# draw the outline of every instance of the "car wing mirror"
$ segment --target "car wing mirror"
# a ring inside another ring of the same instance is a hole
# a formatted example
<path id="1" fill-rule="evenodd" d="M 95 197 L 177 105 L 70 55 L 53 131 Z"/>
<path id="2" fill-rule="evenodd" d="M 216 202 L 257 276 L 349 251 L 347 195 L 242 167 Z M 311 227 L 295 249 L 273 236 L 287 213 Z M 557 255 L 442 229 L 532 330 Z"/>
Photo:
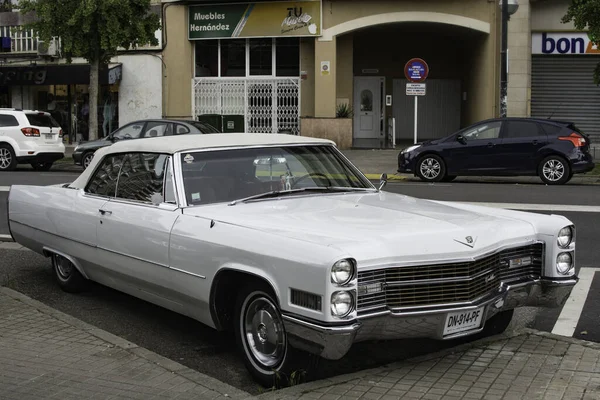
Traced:
<path id="1" fill-rule="evenodd" d="M 466 144 L 467 142 L 467 141 L 464 137 L 463 135 L 459 134 L 460 135 L 457 135 L 456 139 L 459 143 L 463 144 Z"/>
<path id="2" fill-rule="evenodd" d="M 383 188 L 387 183 L 388 178 L 387 173 L 382 173 L 380 177 L 380 181 L 378 190 L 381 191 Z"/>

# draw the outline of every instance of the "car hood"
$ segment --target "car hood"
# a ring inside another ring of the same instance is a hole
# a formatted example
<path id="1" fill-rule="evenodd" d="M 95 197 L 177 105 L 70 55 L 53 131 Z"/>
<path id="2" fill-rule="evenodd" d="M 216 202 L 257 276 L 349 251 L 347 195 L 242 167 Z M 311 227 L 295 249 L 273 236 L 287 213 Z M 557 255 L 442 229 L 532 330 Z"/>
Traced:
<path id="1" fill-rule="evenodd" d="M 85 142 L 81 142 L 77 147 L 80 149 L 95 149 L 107 146 L 109 146 L 113 143 L 109 141 L 104 138 Z"/>
<path id="2" fill-rule="evenodd" d="M 520 218 L 506 217 L 507 211 L 503 209 L 502 217 L 494 215 L 495 209 L 478 207 L 478 212 L 441 203 L 387 192 L 354 194 L 314 195 L 241 203 L 231 206 L 221 204 L 187 208 L 184 213 L 228 223 L 267 233 L 336 248 L 362 261 L 395 261 L 401 254 L 403 258 L 414 256 L 420 260 L 462 257 L 487 252 L 500 246 L 534 240 L 535 227 L 518 213 Z M 468 243 L 468 236 L 472 237 L 473 243 Z"/>

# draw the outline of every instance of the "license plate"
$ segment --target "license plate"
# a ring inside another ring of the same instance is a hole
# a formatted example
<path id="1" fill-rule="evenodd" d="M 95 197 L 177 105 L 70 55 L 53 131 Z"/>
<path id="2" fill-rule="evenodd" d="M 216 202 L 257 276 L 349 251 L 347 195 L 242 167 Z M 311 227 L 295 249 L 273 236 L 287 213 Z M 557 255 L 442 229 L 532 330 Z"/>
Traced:
<path id="1" fill-rule="evenodd" d="M 51 139 L 53 138 L 53 134 L 45 134 L 46 139 Z"/>
<path id="2" fill-rule="evenodd" d="M 461 311 L 448 314 L 445 323 L 443 334 L 444 336 L 471 330 L 478 329 L 481 325 L 483 319 L 484 307 L 481 307 L 477 309 L 468 311 Z"/>

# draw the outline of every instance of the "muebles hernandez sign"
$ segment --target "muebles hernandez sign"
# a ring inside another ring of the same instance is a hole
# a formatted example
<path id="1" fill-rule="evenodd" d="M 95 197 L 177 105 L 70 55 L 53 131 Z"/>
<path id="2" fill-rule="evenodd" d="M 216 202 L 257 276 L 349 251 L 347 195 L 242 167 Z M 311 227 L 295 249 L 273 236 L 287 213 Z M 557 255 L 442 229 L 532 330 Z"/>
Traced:
<path id="1" fill-rule="evenodd" d="M 290 36 L 319 36 L 321 32 L 321 1 L 292 1 L 290 2 L 251 3 L 223 5 L 189 6 L 189 20 L 188 39 L 193 40 L 227 38 L 273 37 Z"/>

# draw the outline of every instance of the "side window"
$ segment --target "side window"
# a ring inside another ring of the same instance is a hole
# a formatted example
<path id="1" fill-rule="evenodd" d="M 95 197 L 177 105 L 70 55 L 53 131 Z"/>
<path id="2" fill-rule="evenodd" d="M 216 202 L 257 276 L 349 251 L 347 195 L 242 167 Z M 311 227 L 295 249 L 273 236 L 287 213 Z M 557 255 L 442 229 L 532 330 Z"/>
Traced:
<path id="1" fill-rule="evenodd" d="M 495 139 L 499 137 L 502 122 L 497 121 L 479 125 L 469 130 L 462 135 L 467 141 L 480 140 L 486 140 Z"/>
<path id="2" fill-rule="evenodd" d="M 17 120 L 14 116 L 10 115 L 0 115 L 0 127 L 12 127 L 19 126 L 19 124 Z"/>
<path id="3" fill-rule="evenodd" d="M 144 123 L 133 123 L 122 128 L 114 133 L 114 137 L 120 139 L 135 139 L 139 138 L 144 127 Z"/>
<path id="4" fill-rule="evenodd" d="M 118 177 L 123 161 L 124 155 L 110 155 L 105 158 L 93 175 L 85 189 L 86 193 L 102 196 L 113 197 L 115 196 Z"/>
<path id="5" fill-rule="evenodd" d="M 171 124 L 167 122 L 160 122 L 148 122 L 146 126 L 146 130 L 144 136 L 147 138 L 152 137 L 156 137 L 167 136 L 171 135 Z"/>
<path id="6" fill-rule="evenodd" d="M 168 156 L 164 154 L 148 153 L 131 153 L 124 155 L 115 198 L 151 203 L 155 196 L 163 194 L 164 175 L 167 162 Z"/>
<path id="7" fill-rule="evenodd" d="M 190 131 L 186 126 L 179 124 L 174 124 L 174 125 L 176 128 L 176 134 L 186 134 L 190 132 Z"/>
<path id="8" fill-rule="evenodd" d="M 508 138 L 523 138 L 536 137 L 542 134 L 539 129 L 538 125 L 534 122 L 524 121 L 508 121 L 506 128 L 503 134 L 503 137 Z"/>
<path id="9" fill-rule="evenodd" d="M 543 129 L 547 135 L 552 136 L 559 136 L 559 135 L 563 129 L 562 127 L 554 125 L 548 124 L 542 124 Z"/>
<path id="10" fill-rule="evenodd" d="M 177 204 L 174 183 L 172 160 L 171 158 L 167 159 L 167 164 L 165 176 L 164 187 L 163 194 L 165 203 Z"/>

